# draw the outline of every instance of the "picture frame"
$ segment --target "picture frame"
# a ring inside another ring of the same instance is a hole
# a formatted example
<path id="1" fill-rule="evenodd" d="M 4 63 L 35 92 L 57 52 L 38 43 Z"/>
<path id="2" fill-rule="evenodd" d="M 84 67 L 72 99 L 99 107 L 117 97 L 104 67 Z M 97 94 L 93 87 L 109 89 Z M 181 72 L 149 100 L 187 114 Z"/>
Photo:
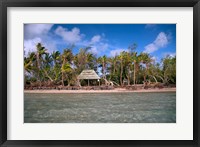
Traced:
<path id="1" fill-rule="evenodd" d="M 135 0 L 128 0 L 124 1 L 120 0 L 100 0 L 96 1 L 88 0 L 58 0 L 60 1 L 52 0 L 30 0 L 26 1 L 22 0 L 1 0 L 0 7 L 1 14 L 0 17 L 1 22 L 0 25 L 0 63 L 0 103 L 1 107 L 0 112 L 0 145 L 3 146 L 63 146 L 125 146 L 140 146 L 144 147 L 149 146 L 180 146 L 184 147 L 200 146 L 199 136 L 200 130 L 199 124 L 200 120 L 199 113 L 200 115 L 200 107 L 199 94 L 198 90 L 200 81 L 198 76 L 200 71 L 199 69 L 200 61 L 200 53 L 199 51 L 200 47 L 199 43 L 200 41 L 199 37 L 200 33 L 200 4 L 199 0 Z M 193 116 L 193 140 L 114 140 L 116 141 L 108 140 L 8 140 L 7 137 L 8 132 L 7 131 L 7 95 L 7 64 L 8 66 L 7 58 L 8 54 L 7 49 L 7 7 L 53 7 L 72 7 L 130 7 L 193 7 L 193 77 Z"/>

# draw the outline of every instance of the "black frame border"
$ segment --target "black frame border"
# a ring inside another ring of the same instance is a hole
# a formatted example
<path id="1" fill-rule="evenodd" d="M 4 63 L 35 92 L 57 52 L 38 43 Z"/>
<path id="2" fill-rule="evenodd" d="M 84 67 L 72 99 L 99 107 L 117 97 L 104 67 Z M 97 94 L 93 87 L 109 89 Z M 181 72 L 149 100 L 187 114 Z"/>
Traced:
<path id="1" fill-rule="evenodd" d="M 200 0 L 95 0 L 97 1 L 91 0 L 0 0 L 0 146 L 5 147 L 38 146 L 36 147 L 49 146 L 67 146 L 71 147 L 92 146 L 123 146 L 152 147 L 156 146 L 161 147 L 169 147 L 167 146 L 173 147 L 177 146 L 182 147 L 200 147 L 200 125 L 199 127 L 200 119 L 200 107 L 199 94 L 198 87 L 199 89 L 200 80 L 198 76 L 200 72 L 200 50 L 199 52 L 200 46 Z M 158 140 L 160 141 L 154 140 L 116 140 L 117 141 L 109 140 L 7 140 L 7 7 L 193 7 L 193 140 Z"/>

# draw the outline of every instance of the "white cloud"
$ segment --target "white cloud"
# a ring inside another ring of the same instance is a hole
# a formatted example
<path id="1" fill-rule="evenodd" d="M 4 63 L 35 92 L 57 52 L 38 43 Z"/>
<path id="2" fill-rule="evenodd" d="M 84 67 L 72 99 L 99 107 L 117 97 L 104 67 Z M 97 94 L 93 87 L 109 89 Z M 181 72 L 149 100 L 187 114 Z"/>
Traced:
<path id="1" fill-rule="evenodd" d="M 53 24 L 25 24 L 24 27 L 24 35 L 25 39 L 32 39 L 36 37 L 41 37 L 42 35 L 46 35 L 50 30 L 52 28 Z"/>
<path id="2" fill-rule="evenodd" d="M 156 60 L 158 58 L 154 56 L 153 55 L 152 60 Z"/>
<path id="3" fill-rule="evenodd" d="M 162 55 L 165 57 L 167 56 L 174 57 L 176 56 L 176 52 L 166 52 Z"/>
<path id="4" fill-rule="evenodd" d="M 108 49 L 109 45 L 106 43 L 100 43 L 98 48 L 99 48 L 100 51 L 106 51 Z"/>
<path id="5" fill-rule="evenodd" d="M 96 35 L 94 36 L 89 40 L 91 41 L 86 41 L 86 40 L 79 43 L 80 44 L 89 45 L 91 46 L 91 50 L 90 50 L 93 54 L 98 55 L 104 54 L 107 49 L 108 49 L 109 45 L 110 44 L 106 43 L 106 40 L 100 35 Z"/>
<path id="6" fill-rule="evenodd" d="M 152 44 L 147 44 L 149 45 L 145 46 L 145 48 L 144 52 L 151 53 L 159 49 L 158 48 L 154 43 L 150 43 Z"/>
<path id="7" fill-rule="evenodd" d="M 50 31 L 53 25 L 39 24 L 29 24 L 31 25 L 26 25 L 25 33 L 28 37 L 24 39 L 24 46 L 25 54 L 27 54 L 30 52 L 36 51 L 36 47 L 37 43 L 42 43 L 42 45 L 46 48 L 48 52 L 52 52 L 52 51 L 57 49 L 57 45 L 59 44 L 63 44 L 67 45 L 74 44 L 79 47 L 87 46 L 91 46 L 91 50 L 90 50 L 93 54 L 98 55 L 104 54 L 108 49 L 110 46 L 104 38 L 105 34 L 100 34 L 102 35 L 97 34 L 88 40 L 83 39 L 85 38 L 83 33 L 82 35 L 80 29 L 75 27 L 70 30 L 67 28 L 60 26 L 57 27 L 54 31 Z M 61 39 L 55 37 L 54 35 L 57 35 L 61 37 Z"/>
<path id="8" fill-rule="evenodd" d="M 39 43 L 43 44 L 41 45 L 43 46 L 48 50 L 46 51 L 50 53 L 53 52 L 56 48 L 56 43 L 52 41 L 53 42 L 48 42 L 48 44 L 45 40 L 45 43 L 41 38 L 37 37 L 33 39 L 30 39 L 24 40 L 24 46 L 25 56 L 30 52 L 35 52 L 36 50 L 36 45 Z"/>
<path id="9" fill-rule="evenodd" d="M 120 52 L 127 51 L 129 50 L 125 49 L 114 49 L 116 50 L 111 50 L 110 52 L 110 56 L 113 57 L 114 57 L 120 54 Z"/>
<path id="10" fill-rule="evenodd" d="M 99 55 L 104 54 L 107 49 L 108 49 L 109 45 L 107 43 L 103 43 L 102 42 L 98 43 L 94 45 L 91 46 L 90 52 L 91 52 L 96 55 Z"/>
<path id="11" fill-rule="evenodd" d="M 158 57 L 154 56 L 151 58 L 153 61 L 154 62 L 158 62 Z"/>
<path id="12" fill-rule="evenodd" d="M 56 42 L 52 42 L 48 43 L 48 44 L 43 42 L 42 45 L 46 48 L 48 53 L 52 53 L 53 51 L 57 50 L 56 46 Z"/>
<path id="13" fill-rule="evenodd" d="M 154 42 L 157 47 L 165 47 L 168 43 L 169 42 L 168 39 L 167 35 L 163 32 L 159 33 L 159 34 Z"/>
<path id="14" fill-rule="evenodd" d="M 92 37 L 94 38 L 91 39 L 91 43 L 96 43 L 100 41 L 101 37 L 100 35 L 96 35 Z"/>
<path id="15" fill-rule="evenodd" d="M 90 52 L 94 54 L 95 55 L 99 54 L 98 53 L 97 48 L 96 47 L 92 47 L 90 50 Z"/>
<path id="16" fill-rule="evenodd" d="M 80 32 L 79 28 L 76 28 L 76 27 L 71 30 L 71 31 L 66 28 L 64 28 L 60 26 L 55 30 L 55 34 L 56 34 L 62 37 L 63 39 L 64 40 L 68 43 L 75 43 L 80 42 L 83 36 L 83 34 L 80 34 Z"/>
<path id="17" fill-rule="evenodd" d="M 48 52 L 51 52 L 56 49 L 56 41 L 51 38 L 51 34 L 50 31 L 53 25 L 54 24 L 25 24 L 24 27 L 24 47 L 25 55 L 26 55 L 30 52 L 36 51 L 36 46 L 38 43 L 42 43 L 42 45 L 46 48 Z"/>
<path id="18" fill-rule="evenodd" d="M 27 53 L 32 52 L 36 51 L 36 45 L 42 41 L 41 38 L 35 38 L 33 39 L 29 39 L 24 41 L 24 46 L 25 54 L 29 54 Z"/>
<path id="19" fill-rule="evenodd" d="M 168 34 L 163 33 L 165 32 L 160 32 L 156 38 L 153 43 L 151 43 L 146 46 L 145 47 L 144 53 L 145 52 L 150 53 L 154 52 L 160 48 L 162 48 L 166 46 L 167 46 L 168 42 L 169 44 L 169 39 L 167 35 Z"/>

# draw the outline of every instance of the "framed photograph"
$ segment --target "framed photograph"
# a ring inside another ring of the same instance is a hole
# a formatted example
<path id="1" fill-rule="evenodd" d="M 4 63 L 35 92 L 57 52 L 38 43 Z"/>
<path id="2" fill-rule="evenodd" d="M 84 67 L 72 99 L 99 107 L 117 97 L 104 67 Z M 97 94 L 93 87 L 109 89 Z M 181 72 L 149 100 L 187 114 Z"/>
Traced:
<path id="1" fill-rule="evenodd" d="M 110 146 L 185 146 L 190 147 L 199 145 L 199 95 L 198 91 L 199 85 L 199 25 L 199 10 L 200 0 L 186 0 L 178 1 L 162 0 L 138 1 L 134 0 L 116 1 L 111 0 L 107 1 L 101 0 L 95 2 L 91 0 L 57 0 L 30 0 L 26 1 L 20 0 L 4 0 L 0 2 L 1 11 L 0 64 L 1 71 L 0 102 L 1 106 L 0 113 L 0 146 L 7 146 Z"/>

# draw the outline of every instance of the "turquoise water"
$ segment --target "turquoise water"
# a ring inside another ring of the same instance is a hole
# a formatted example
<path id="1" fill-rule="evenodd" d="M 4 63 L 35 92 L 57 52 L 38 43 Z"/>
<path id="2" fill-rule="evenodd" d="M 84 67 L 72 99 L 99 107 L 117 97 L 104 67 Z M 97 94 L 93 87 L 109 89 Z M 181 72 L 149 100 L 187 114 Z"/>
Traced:
<path id="1" fill-rule="evenodd" d="M 27 123 L 176 123 L 176 93 L 123 93 L 89 94 L 30 94 L 26 93 L 24 96 L 24 122 Z"/>

